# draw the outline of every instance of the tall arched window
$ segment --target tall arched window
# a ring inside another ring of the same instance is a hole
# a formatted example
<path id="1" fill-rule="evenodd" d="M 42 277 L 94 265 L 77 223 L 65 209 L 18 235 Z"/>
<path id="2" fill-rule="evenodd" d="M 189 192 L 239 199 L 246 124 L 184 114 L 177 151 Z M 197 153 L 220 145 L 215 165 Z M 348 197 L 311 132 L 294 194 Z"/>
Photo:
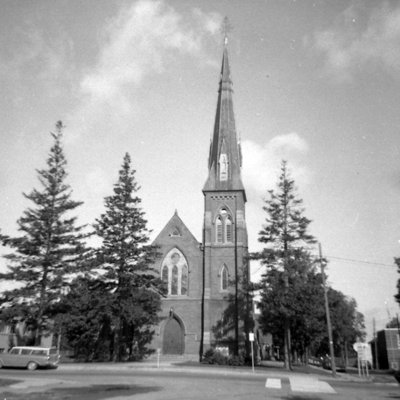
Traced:
<path id="1" fill-rule="evenodd" d="M 232 222 L 230 216 L 227 216 L 225 220 L 225 238 L 226 242 L 230 242 L 230 244 L 233 240 Z"/>
<path id="2" fill-rule="evenodd" d="M 178 269 L 177 265 L 174 265 L 172 269 L 171 289 L 171 294 L 173 295 L 177 295 L 178 293 Z"/>
<path id="3" fill-rule="evenodd" d="M 218 243 L 222 243 L 223 241 L 223 224 L 222 219 L 221 217 L 217 217 L 216 222 L 216 240 Z"/>
<path id="4" fill-rule="evenodd" d="M 175 296 L 184 295 L 188 295 L 189 285 L 189 273 L 187 261 L 181 251 L 176 248 L 169 251 L 162 262 L 161 277 L 166 284 L 168 292 L 168 295 Z"/>
<path id="5" fill-rule="evenodd" d="M 225 266 L 227 265 L 223 265 L 221 272 L 221 290 L 228 290 L 229 277 L 228 268 Z"/>
<path id="6" fill-rule="evenodd" d="M 167 285 L 168 283 L 168 278 L 169 280 L 168 274 L 169 276 L 168 271 L 168 266 L 166 265 L 164 265 L 162 269 L 162 279 L 163 283 Z"/>
<path id="7" fill-rule="evenodd" d="M 188 270 L 187 265 L 183 265 L 181 271 L 181 295 L 186 295 L 188 290 Z"/>
<path id="8" fill-rule="evenodd" d="M 222 208 L 218 214 L 215 220 L 215 241 L 218 243 L 232 243 L 234 238 L 234 231 L 233 227 L 234 227 L 232 218 L 230 214 L 226 208 Z"/>

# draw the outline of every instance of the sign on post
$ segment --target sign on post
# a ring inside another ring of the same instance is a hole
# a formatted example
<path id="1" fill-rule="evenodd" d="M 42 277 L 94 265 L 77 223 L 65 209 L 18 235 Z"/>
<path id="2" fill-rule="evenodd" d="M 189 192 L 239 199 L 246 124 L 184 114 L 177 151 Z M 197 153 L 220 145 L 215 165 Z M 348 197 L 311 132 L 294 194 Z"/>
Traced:
<path id="1" fill-rule="evenodd" d="M 372 354 L 371 349 L 369 344 L 360 342 L 357 342 L 353 344 L 353 348 L 357 353 L 357 360 L 358 370 L 359 376 L 364 375 L 364 370 L 365 368 L 367 378 L 369 376 L 368 363 L 372 363 Z"/>
<path id="2" fill-rule="evenodd" d="M 254 333 L 250 332 L 249 335 L 249 340 L 251 343 L 251 348 L 252 364 L 252 370 L 254 374 L 254 352 L 253 348 L 254 338 Z"/>

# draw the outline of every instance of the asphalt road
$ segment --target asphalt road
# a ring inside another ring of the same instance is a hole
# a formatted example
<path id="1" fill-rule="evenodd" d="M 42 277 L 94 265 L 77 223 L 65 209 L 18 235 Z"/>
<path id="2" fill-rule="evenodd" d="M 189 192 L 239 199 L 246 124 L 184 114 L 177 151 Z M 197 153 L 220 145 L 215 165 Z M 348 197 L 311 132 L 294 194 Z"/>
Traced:
<path id="1" fill-rule="evenodd" d="M 58 370 L 45 370 L 33 371 L 0 369 L 0 400 L 145 400 L 170 400 L 183 399 L 187 400 L 226 399 L 263 400 L 267 399 L 298 400 L 327 400 L 331 399 L 360 400 L 400 399 L 400 386 L 392 384 L 377 384 L 369 382 L 355 382 L 329 379 L 325 380 L 315 375 L 295 374 L 288 375 L 279 371 L 258 372 L 254 374 L 210 369 L 199 371 L 181 369 L 111 369 L 107 370 L 97 369 L 84 369 L 76 371 L 60 367 Z"/>

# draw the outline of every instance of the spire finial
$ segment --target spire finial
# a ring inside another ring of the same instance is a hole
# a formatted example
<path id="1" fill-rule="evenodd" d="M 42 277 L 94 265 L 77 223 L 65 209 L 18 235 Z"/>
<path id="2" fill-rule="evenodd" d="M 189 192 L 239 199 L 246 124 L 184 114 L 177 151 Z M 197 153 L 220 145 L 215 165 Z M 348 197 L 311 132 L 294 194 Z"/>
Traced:
<path id="1" fill-rule="evenodd" d="M 224 45 L 227 46 L 228 42 L 228 34 L 232 29 L 232 25 L 231 25 L 227 16 L 225 16 L 222 23 L 221 30 L 222 33 L 224 38 Z"/>

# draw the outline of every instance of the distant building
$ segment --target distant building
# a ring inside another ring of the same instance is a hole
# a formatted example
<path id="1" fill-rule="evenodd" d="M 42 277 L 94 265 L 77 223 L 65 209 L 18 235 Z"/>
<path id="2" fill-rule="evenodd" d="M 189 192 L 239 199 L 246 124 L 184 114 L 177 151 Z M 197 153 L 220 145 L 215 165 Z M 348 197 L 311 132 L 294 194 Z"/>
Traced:
<path id="1" fill-rule="evenodd" d="M 373 360 L 374 367 L 379 366 L 379 369 L 385 369 L 400 370 L 400 336 L 398 328 L 389 328 L 377 332 L 377 336 L 375 340 L 371 341 L 372 352 Z M 377 354 L 378 364 L 376 362 L 376 356 Z M 376 344 L 377 344 L 377 348 L 375 349 Z"/>
<path id="2" fill-rule="evenodd" d="M 232 343 L 216 338 L 215 327 L 222 318 L 227 307 L 232 304 L 232 293 L 238 293 L 240 282 L 245 274 L 248 280 L 247 256 L 248 246 L 245 212 L 246 194 L 241 178 L 241 150 L 236 131 L 232 97 L 233 91 L 228 58 L 227 42 L 225 40 L 213 135 L 211 142 L 208 163 L 208 177 L 203 188 L 204 202 L 204 218 L 202 242 L 198 241 L 188 229 L 176 212 L 154 241 L 161 255 L 154 265 L 168 288 L 168 295 L 162 301 L 161 323 L 157 327 L 152 346 L 164 354 L 182 354 L 198 356 L 200 352 L 217 345 L 232 350 Z M 230 331 L 229 336 L 234 336 L 236 344 L 244 339 L 243 331 L 235 328 L 235 332 Z"/>

